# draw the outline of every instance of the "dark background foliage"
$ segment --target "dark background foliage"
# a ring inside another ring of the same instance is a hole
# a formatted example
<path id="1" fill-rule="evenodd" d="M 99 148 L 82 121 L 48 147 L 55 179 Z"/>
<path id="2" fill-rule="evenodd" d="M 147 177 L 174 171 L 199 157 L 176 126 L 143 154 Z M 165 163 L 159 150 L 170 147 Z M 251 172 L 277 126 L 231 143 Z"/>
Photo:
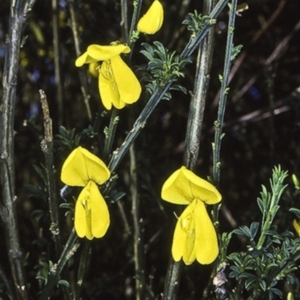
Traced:
<path id="1" fill-rule="evenodd" d="M 300 96 L 300 69 L 299 28 L 295 31 L 295 25 L 299 22 L 300 2 L 289 0 L 248 0 L 249 7 L 236 21 L 234 45 L 244 45 L 237 61 L 246 50 L 245 59 L 231 82 L 225 118 L 224 136 L 222 145 L 221 190 L 223 198 L 237 225 L 247 225 L 260 217 L 256 202 L 262 184 L 268 184 L 272 166 L 279 164 L 291 174 L 299 174 Z M 43 131 L 43 124 L 38 90 L 43 89 L 47 95 L 55 134 L 59 134 L 59 126 L 63 125 L 68 130 L 75 128 L 78 135 L 90 125 L 82 97 L 78 72 L 74 64 L 76 57 L 70 25 L 70 19 L 67 0 L 59 0 L 59 24 L 63 95 L 63 115 L 61 120 L 57 113 L 56 81 L 54 71 L 51 1 L 37 1 L 29 17 L 24 32 L 25 40 L 21 51 L 15 121 L 16 184 L 21 242 L 24 252 L 28 254 L 26 269 L 32 299 L 36 298 L 39 287 L 35 275 L 42 261 L 54 260 L 44 187 L 33 165 L 41 166 L 44 160 L 40 147 Z M 188 95 L 174 91 L 172 101 L 163 101 L 154 112 L 136 143 L 143 237 L 147 247 L 145 272 L 148 289 L 158 298 L 163 289 L 174 225 L 173 206 L 160 200 L 160 189 L 165 179 L 182 164 L 187 117 L 194 76 L 194 64 L 188 64 L 185 70 L 185 78 L 180 81 L 188 90 Z M 121 200 L 130 228 L 125 228 L 117 203 L 110 203 L 111 225 L 105 238 L 92 241 L 91 266 L 84 284 L 83 299 L 133 299 L 134 289 L 134 273 L 132 239 L 131 203 L 128 182 L 129 159 L 127 155 L 118 169 L 119 179 L 116 189 L 127 193 Z M 105 44 L 118 40 L 122 41 L 120 2 L 102 0 L 76 1 L 82 52 L 90 43 Z M 197 171 L 200 176 L 205 177 L 211 173 L 212 159 L 211 147 L 217 110 L 217 96 L 220 86 L 218 75 L 222 73 L 228 13 L 226 9 L 218 19 L 215 29 L 215 48 Z M 180 52 L 184 47 L 190 34 L 182 23 L 189 12 L 202 9 L 202 1 L 164 0 L 165 20 L 161 31 L 154 36 L 142 36 L 135 46 L 132 67 L 147 63 L 139 52 L 141 42 L 159 40 L 171 51 Z M 210 266 L 201 267 L 197 263 L 184 268 L 180 288 L 180 299 L 200 299 L 209 275 Z M 0 77 L 2 77 L 4 57 L 6 49 L 5 40 L 8 29 L 10 1 L 1 0 L 0 8 Z M 297 199 L 287 196 L 279 213 L 278 225 L 285 229 L 291 229 L 291 217 L 287 211 L 290 206 L 299 207 Z M 127 108 L 121 111 L 115 148 L 121 144 L 132 123 L 132 118 Z M 96 79 L 89 77 L 93 121 L 104 110 L 98 96 Z M 100 155 L 103 138 L 103 126 L 108 126 L 108 116 L 103 119 L 97 136 L 86 135 L 81 141 L 89 146 L 94 145 Z M 70 151 L 57 140 L 55 151 L 57 181 L 60 187 L 59 175 L 62 163 Z M 67 267 L 74 281 L 78 265 L 79 250 Z M 9 274 L 4 243 L 0 243 L 0 265 Z M 277 9 L 279 13 L 272 23 L 254 43 L 253 39 L 262 29 Z M 144 95 L 139 102 L 130 108 L 137 117 L 147 99 Z M 221 213 L 220 232 L 233 229 Z M 64 224 L 62 238 L 66 239 L 72 226 L 70 217 Z M 232 240 L 230 251 L 236 251 L 244 247 L 238 241 Z M 44 212 L 38 223 L 32 214 L 36 209 Z M 28 185 L 39 187 L 40 197 L 30 189 Z M 143 13 L 151 1 L 144 1 Z M 3 241 L 2 227 L 0 223 L 0 237 Z M 62 219 L 65 210 L 61 210 Z"/>

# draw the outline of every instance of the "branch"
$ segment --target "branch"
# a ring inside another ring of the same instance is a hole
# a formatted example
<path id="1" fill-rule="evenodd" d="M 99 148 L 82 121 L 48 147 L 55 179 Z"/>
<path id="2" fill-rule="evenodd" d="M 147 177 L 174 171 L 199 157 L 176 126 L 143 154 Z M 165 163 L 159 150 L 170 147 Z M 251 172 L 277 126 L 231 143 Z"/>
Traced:
<path id="1" fill-rule="evenodd" d="M 62 123 L 63 117 L 63 97 L 62 80 L 61 76 L 60 59 L 59 35 L 59 30 L 58 9 L 58 0 L 52 0 L 52 11 L 53 41 L 54 61 L 55 73 L 56 87 L 57 107 L 58 119 L 58 123 L 59 127 Z"/>
<path id="2" fill-rule="evenodd" d="M 189 170 L 194 170 L 196 166 L 200 147 L 200 139 L 203 121 L 205 106 L 205 102 L 207 97 L 207 93 L 209 82 L 213 50 L 213 31 L 210 26 L 206 32 L 209 33 L 203 40 L 198 49 L 198 53 L 195 79 L 192 99 L 190 105 L 188 119 L 185 142 L 186 142 L 184 164 Z M 166 277 L 164 289 L 164 300 L 177 299 L 177 292 L 180 279 L 182 261 L 176 262 L 171 258 L 170 259 L 168 270 Z M 208 14 L 212 11 L 214 4 L 214 0 L 205 0 L 204 4 L 203 13 Z"/>
<path id="3" fill-rule="evenodd" d="M 77 57 L 81 55 L 80 45 L 79 41 L 78 24 L 77 17 L 74 5 L 74 0 L 68 0 L 68 4 L 70 13 L 71 21 L 71 27 L 73 35 L 74 43 L 76 54 Z M 92 116 L 89 102 L 90 96 L 88 92 L 88 83 L 86 74 L 84 69 L 82 68 L 78 68 L 79 76 L 81 84 L 81 89 L 83 96 L 84 102 L 87 110 L 87 114 L 90 122 L 92 120 Z"/>
<path id="4" fill-rule="evenodd" d="M 14 116 L 16 97 L 17 78 L 19 62 L 19 58 L 22 36 L 22 30 L 27 17 L 27 14 L 31 9 L 35 1 L 31 0 L 26 1 L 22 0 L 16 0 L 11 3 L 9 26 L 9 31 L 7 37 L 7 49 L 3 74 L 3 98 L 0 110 L 0 130 L 1 134 L 0 149 L 0 165 L 2 193 L 2 202 L 0 208 L 0 213 L 5 225 L 5 231 L 7 248 L 9 253 L 9 259 L 16 297 L 16 299 L 28 299 L 26 281 L 23 266 L 23 255 L 20 246 L 16 209 L 15 178 L 14 151 Z"/>

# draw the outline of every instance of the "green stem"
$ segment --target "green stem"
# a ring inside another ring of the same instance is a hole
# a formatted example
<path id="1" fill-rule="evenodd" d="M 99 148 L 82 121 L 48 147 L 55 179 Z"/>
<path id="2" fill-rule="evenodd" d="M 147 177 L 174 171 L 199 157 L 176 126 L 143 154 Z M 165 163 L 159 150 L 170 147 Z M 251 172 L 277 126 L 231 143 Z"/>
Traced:
<path id="1" fill-rule="evenodd" d="M 215 20 L 224 8 L 229 1 L 230 0 L 220 0 L 216 5 L 210 14 L 208 20 L 204 23 L 203 28 L 203 29 L 198 32 L 194 37 L 192 36 L 184 49 L 181 54 L 180 57 L 182 59 L 186 58 L 192 55 L 192 54 L 196 49 L 200 43 L 207 34 L 212 24 L 212 20 Z"/>
<path id="2" fill-rule="evenodd" d="M 107 131 L 105 137 L 105 142 L 103 156 L 104 161 L 106 161 L 109 159 L 109 155 L 111 152 L 114 139 L 119 119 L 118 116 L 118 111 L 116 108 L 112 108 L 110 119 L 110 123 Z"/>
<path id="3" fill-rule="evenodd" d="M 151 97 L 138 118 L 134 124 L 132 129 L 127 136 L 124 141 L 120 148 L 115 151 L 109 163 L 109 167 L 112 172 L 115 170 L 126 153 L 145 125 L 148 118 L 151 114 L 162 98 L 164 94 L 168 91 L 175 79 L 171 79 L 168 83 L 163 86 L 160 86 L 156 88 Z M 209 31 L 211 25 L 208 20 L 204 25 L 203 29 L 199 31 L 196 37 L 192 37 L 185 48 L 180 55 L 180 58 L 183 59 L 189 57 L 198 46 L 205 37 Z M 213 10 L 209 16 L 210 19 L 214 19 L 220 14 L 222 10 L 229 0 L 220 0 Z"/>
<path id="4" fill-rule="evenodd" d="M 199 153 L 201 132 L 205 108 L 205 103 L 207 96 L 207 89 L 208 89 L 213 50 L 213 31 L 209 26 L 207 33 L 210 33 L 203 40 L 199 47 L 198 51 L 197 62 L 193 94 L 190 105 L 187 125 L 186 136 L 185 140 L 186 144 L 184 161 L 184 165 L 189 169 L 193 171 L 196 166 Z M 175 299 L 177 295 L 178 284 L 181 271 L 181 262 L 175 262 L 171 257 L 165 281 L 164 294 L 164 300 L 171 299 Z M 203 14 L 209 14 L 213 7 L 213 0 L 206 0 L 204 4 Z"/>
<path id="5" fill-rule="evenodd" d="M 53 265 L 53 267 L 50 271 L 50 272 L 47 283 L 39 299 L 40 300 L 48 300 L 51 295 L 53 289 L 57 284 L 60 275 L 65 265 L 70 258 L 74 255 L 77 250 L 79 246 L 79 243 L 74 229 L 73 229 L 65 246 L 62 252 L 57 264 Z"/>
<path id="6" fill-rule="evenodd" d="M 54 62 L 55 73 L 56 87 L 57 107 L 58 123 L 59 127 L 62 123 L 63 119 L 63 95 L 62 80 L 61 76 L 60 59 L 59 35 L 58 4 L 58 0 L 52 0 L 52 17 L 53 39 Z"/>
<path id="7" fill-rule="evenodd" d="M 121 160 L 127 152 L 139 134 L 146 124 L 146 122 L 149 117 L 162 98 L 165 93 L 171 85 L 173 81 L 169 81 L 166 85 L 162 87 L 158 87 L 154 92 L 146 105 L 138 118 L 134 124 L 132 130 L 129 132 L 120 148 L 114 151 L 111 159 L 109 163 L 109 168 L 111 172 L 115 171 Z"/>
<path id="8" fill-rule="evenodd" d="M 75 293 L 75 300 L 79 300 L 83 282 L 88 268 L 90 265 L 89 260 L 90 262 L 91 252 L 92 250 L 90 241 L 85 239 L 83 242 L 83 245 L 81 253 L 78 271 L 77 278 Z"/>
<path id="9" fill-rule="evenodd" d="M 133 14 L 132 18 L 131 23 L 129 34 L 129 38 L 128 43 L 131 50 L 133 50 L 133 48 L 135 43 L 136 42 L 132 40 L 132 36 L 133 32 L 135 29 L 137 25 L 138 19 L 140 15 L 142 4 L 143 0 L 134 0 L 133 5 L 134 11 L 133 9 Z M 132 51 L 131 52 L 132 54 Z"/>
<path id="10" fill-rule="evenodd" d="M 59 205 L 56 193 L 56 186 L 53 165 L 54 167 L 53 145 L 52 122 L 50 116 L 49 109 L 46 96 L 43 90 L 40 90 L 40 98 L 43 112 L 44 120 L 44 138 L 41 143 L 41 148 L 45 155 L 46 167 L 47 188 L 48 194 L 48 201 L 50 216 L 51 223 L 50 228 L 54 242 L 55 248 L 55 259 L 57 260 L 61 252 L 62 248 L 60 231 L 59 218 Z M 64 299 L 69 299 L 69 288 L 63 285 L 62 290 L 64 295 Z"/>
<path id="11" fill-rule="evenodd" d="M 200 145 L 200 138 L 202 129 L 205 106 L 210 77 L 210 73 L 213 51 L 213 31 L 211 27 L 209 35 L 205 37 L 198 50 L 198 54 L 197 61 L 195 79 L 192 100 L 191 98 L 188 120 L 186 134 L 185 164 L 188 169 L 193 170 L 196 166 Z M 208 14 L 211 10 L 213 1 L 209 0 L 206 0 L 203 13 Z"/>
<path id="12" fill-rule="evenodd" d="M 8 254 L 14 289 L 16 299 L 28 299 L 26 282 L 24 268 L 23 256 L 20 245 L 19 230 L 17 222 L 16 206 L 15 181 L 14 143 L 14 118 L 19 60 L 19 55 L 21 46 L 22 34 L 22 30 L 26 20 L 28 11 L 32 9 L 34 1 L 17 0 L 11 2 L 9 24 L 9 31 L 6 40 L 7 45 L 3 75 L 3 97 L 0 112 L 0 172 L 2 192 L 2 200 L 0 206 L 0 215 L 5 227 L 6 246 L 9 254 Z"/>
<path id="13" fill-rule="evenodd" d="M 272 193 L 271 198 L 269 198 L 269 194 L 264 196 L 267 199 L 261 199 L 265 202 L 264 207 L 264 209 L 262 221 L 261 232 L 256 248 L 261 249 L 267 236 L 267 233 L 271 226 L 274 218 L 277 212 L 278 204 L 279 201 L 283 191 L 284 191 L 285 187 L 283 184 L 283 182 L 287 175 L 285 172 L 281 172 L 279 177 L 275 177 L 274 174 L 275 171 L 273 171 L 273 177 L 271 183 Z"/>
<path id="14" fill-rule="evenodd" d="M 129 152 L 130 154 L 130 176 L 131 182 L 130 187 L 132 202 L 133 229 L 133 238 L 135 270 L 136 294 L 136 300 L 141 300 L 145 299 L 145 277 L 144 254 L 144 247 L 141 227 L 140 214 L 140 198 L 138 192 L 138 180 L 137 171 L 136 156 L 134 148 L 134 145 L 132 145 Z"/>
<path id="15" fill-rule="evenodd" d="M 79 38 L 78 27 L 77 14 L 75 10 L 74 0 L 68 0 L 68 4 L 70 13 L 71 21 L 71 27 L 73 35 L 75 49 L 76 55 L 77 57 L 81 55 L 80 45 Z M 93 120 L 92 119 L 92 116 L 89 102 L 90 96 L 88 92 L 89 88 L 88 87 L 88 82 L 85 70 L 84 68 L 78 68 L 79 76 L 81 84 L 81 89 L 83 96 L 84 101 L 86 108 L 89 121 Z"/>
<path id="16" fill-rule="evenodd" d="M 129 32 L 128 33 L 129 28 L 128 23 L 128 0 L 121 0 L 121 23 L 120 23 L 122 30 L 122 35 L 123 39 L 127 45 L 128 43 L 129 45 L 129 40 L 128 36 Z"/>
<path id="17" fill-rule="evenodd" d="M 0 280 L 1 280 L 6 291 L 7 295 L 9 299 L 13 299 L 15 298 L 12 287 L 11 286 L 10 280 L 4 271 L 4 270 L 1 264 L 0 265 Z M 3 291 L 3 286 L 2 289 Z"/>
<path id="18" fill-rule="evenodd" d="M 231 58 L 233 47 L 233 37 L 235 20 L 236 12 L 237 0 L 233 0 L 231 5 L 227 35 L 227 40 L 225 58 L 223 75 L 222 76 L 221 88 L 217 120 L 215 123 L 215 135 L 213 147 L 213 180 L 214 184 L 218 187 L 220 182 L 220 155 L 222 135 L 222 131 L 224 119 L 227 97 L 227 86 L 229 74 L 231 63 Z M 215 211 L 217 219 L 218 213 Z"/>
<path id="19" fill-rule="evenodd" d="M 175 262 L 171 257 L 170 259 L 168 269 L 165 282 L 163 300 L 176 300 L 177 298 L 177 294 L 179 283 L 182 266 L 182 265 L 181 261 L 177 262 Z"/>

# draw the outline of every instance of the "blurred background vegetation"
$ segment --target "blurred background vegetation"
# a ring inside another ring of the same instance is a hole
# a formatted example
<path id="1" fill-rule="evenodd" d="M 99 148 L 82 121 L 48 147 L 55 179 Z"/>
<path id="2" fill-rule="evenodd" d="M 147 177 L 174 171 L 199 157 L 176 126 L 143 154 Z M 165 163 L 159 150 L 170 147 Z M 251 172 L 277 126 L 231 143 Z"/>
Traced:
<path id="1" fill-rule="evenodd" d="M 256 201 L 262 184 L 268 185 L 272 167 L 279 164 L 291 174 L 300 175 L 300 2 L 291 0 L 247 0 L 248 9 L 240 13 L 236 20 L 234 44 L 244 46 L 232 65 L 240 64 L 230 83 L 221 156 L 222 161 L 220 189 L 224 201 L 233 218 L 231 224 L 220 214 L 220 232 L 233 230 L 232 225 L 248 225 L 253 221 L 259 221 L 259 212 Z M 43 134 L 43 119 L 40 103 L 39 89 L 43 89 L 47 96 L 55 135 L 62 134 L 60 126 L 64 126 L 69 133 L 74 127 L 76 134 L 81 136 L 80 144 L 99 148 L 96 152 L 101 155 L 104 136 L 103 132 L 104 126 L 108 126 L 109 114 L 103 115 L 104 108 L 99 100 L 97 80 L 87 73 L 92 120 L 89 120 L 81 91 L 78 70 L 74 64 L 76 57 L 70 21 L 69 0 L 58 0 L 59 47 L 60 55 L 62 98 L 58 97 L 57 80 L 55 76 L 53 38 L 53 13 L 51 0 L 37 0 L 27 20 L 24 30 L 24 41 L 20 56 L 15 123 L 16 193 L 18 197 L 17 207 L 22 249 L 27 253 L 26 270 L 31 295 L 37 295 L 41 283 L 34 278 L 48 260 L 54 261 L 45 188 L 36 166 L 41 170 L 44 159 L 40 144 Z M 144 240 L 146 247 L 146 283 L 154 298 L 158 299 L 162 290 L 169 257 L 174 225 L 173 206 L 160 200 L 160 189 L 165 179 L 182 164 L 186 125 L 191 91 L 193 87 L 195 63 L 187 65 L 181 84 L 187 88 L 188 93 L 172 92 L 172 101 L 162 101 L 156 109 L 135 144 L 138 161 L 139 191 L 141 199 L 141 212 Z M 129 174 L 129 160 L 127 155 L 117 170 L 119 178 L 116 190 L 127 194 L 117 203 L 110 203 L 111 225 L 105 238 L 92 240 L 93 251 L 90 260 L 91 264 L 82 294 L 83 299 L 134 299 L 134 267 L 133 262 L 131 204 L 128 180 Z M 117 40 L 122 41 L 120 1 L 106 0 L 74 0 L 79 26 L 81 52 L 92 43 L 105 45 Z M 204 178 L 211 173 L 212 159 L 213 125 L 217 112 L 217 97 L 220 86 L 218 75 L 222 73 L 228 16 L 227 8 L 220 16 L 215 27 L 215 47 L 197 170 L 197 174 Z M 158 40 L 171 51 L 181 52 L 188 40 L 190 35 L 182 21 L 188 17 L 188 13 L 202 10 L 202 1 L 163 0 L 165 19 L 162 29 L 154 36 L 141 36 L 134 49 L 131 65 L 134 69 L 146 63 L 145 58 L 139 53 L 141 49 L 140 42 Z M 209 276 L 210 266 L 200 266 L 196 263 L 184 269 L 179 291 L 180 299 L 200 299 Z M 120 111 L 120 119 L 114 149 L 120 145 L 145 103 L 145 96 L 131 108 Z M 300 208 L 299 197 L 294 194 L 290 175 L 287 181 L 290 186 L 281 205 L 277 225 L 284 229 L 292 229 L 292 215 L 287 211 L 292 206 Z M 0 5 L 0 76 L 2 81 L 4 60 L 9 22 L 10 0 L 1 0 Z M 63 139 L 59 136 L 55 141 L 55 157 L 58 186 L 64 187 L 59 178 L 62 163 L 71 150 L 65 140 L 75 141 L 72 137 Z M 67 267 L 74 284 L 80 256 L 77 252 Z M 9 274 L 5 245 L 0 242 L 0 267 L 5 273 Z M 66 239 L 72 227 L 72 220 L 70 215 L 63 224 L 62 239 Z M 229 247 L 230 252 L 243 249 L 243 244 L 238 240 L 233 239 Z M 144 0 L 142 14 L 153 0 Z M 4 285 L 0 281 L 1 296 L 6 300 Z M 97 133 L 93 131 L 97 122 L 102 122 Z M 131 17 L 132 1 L 128 1 L 129 13 Z M 65 209 L 61 209 L 61 218 L 64 218 Z M 0 222 L 0 238 L 2 241 L 2 226 Z"/>

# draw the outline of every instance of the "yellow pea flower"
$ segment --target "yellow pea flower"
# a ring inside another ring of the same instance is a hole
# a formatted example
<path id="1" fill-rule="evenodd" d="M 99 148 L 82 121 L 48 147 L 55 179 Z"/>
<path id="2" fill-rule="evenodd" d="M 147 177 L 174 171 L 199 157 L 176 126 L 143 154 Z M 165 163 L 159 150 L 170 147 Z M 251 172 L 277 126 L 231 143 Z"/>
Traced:
<path id="1" fill-rule="evenodd" d="M 99 190 L 98 185 L 102 184 L 108 180 L 110 176 L 110 171 L 102 160 L 82 147 L 78 147 L 69 155 L 63 165 L 61 173 L 61 181 L 70 186 L 80 186 L 84 187 L 77 200 L 75 207 L 75 220 L 74 225 L 76 232 L 79 237 L 86 237 L 90 239 L 103 237 L 109 227 L 110 221 L 109 212 L 105 201 Z"/>
<path id="2" fill-rule="evenodd" d="M 109 226 L 110 222 L 109 212 L 105 201 L 103 197 L 100 192 L 98 187 L 94 181 L 89 181 L 87 185 L 84 187 L 77 200 L 75 208 L 75 229 L 78 236 L 82 237 L 86 236 L 90 240 L 94 238 L 100 238 L 104 236 Z"/>
<path id="3" fill-rule="evenodd" d="M 89 64 L 88 69 L 89 73 L 94 77 L 98 77 L 99 75 L 98 67 L 99 69 L 99 63 L 97 62 L 93 62 Z"/>
<path id="4" fill-rule="evenodd" d="M 219 251 L 217 237 L 213 224 L 206 210 L 205 204 L 215 204 L 221 201 L 222 197 L 216 188 L 207 181 L 195 175 L 194 173 L 183 166 L 169 177 L 164 184 L 162 188 L 161 196 L 163 200 L 176 204 L 187 205 L 186 208 L 178 219 L 174 232 L 172 248 L 172 255 L 174 260 L 178 261 L 182 258 L 186 265 L 190 265 L 196 260 L 202 264 L 211 264 L 216 258 Z"/>
<path id="5" fill-rule="evenodd" d="M 139 99 L 141 92 L 141 85 L 133 72 L 125 63 L 120 56 L 121 53 L 128 53 L 131 51 L 129 47 L 123 44 L 115 44 L 107 46 L 97 45 L 93 44 L 88 47 L 86 52 L 84 53 L 76 59 L 75 64 L 78 68 L 85 64 L 90 64 L 103 61 L 99 71 L 99 80 L 98 84 L 100 96 L 103 104 L 106 109 L 110 110 L 113 106 L 119 109 L 123 108 L 127 104 L 131 104 L 135 102 Z"/>
<path id="6" fill-rule="evenodd" d="M 138 32 L 139 31 L 148 34 L 154 34 L 158 31 L 159 31 L 162 25 L 164 17 L 164 13 L 162 4 L 158 0 L 154 0 L 154 1 L 146 13 L 139 21 L 137 25 Z"/>
<path id="7" fill-rule="evenodd" d="M 295 219 L 293 221 L 293 226 L 298 236 L 300 237 L 300 222 Z"/>

